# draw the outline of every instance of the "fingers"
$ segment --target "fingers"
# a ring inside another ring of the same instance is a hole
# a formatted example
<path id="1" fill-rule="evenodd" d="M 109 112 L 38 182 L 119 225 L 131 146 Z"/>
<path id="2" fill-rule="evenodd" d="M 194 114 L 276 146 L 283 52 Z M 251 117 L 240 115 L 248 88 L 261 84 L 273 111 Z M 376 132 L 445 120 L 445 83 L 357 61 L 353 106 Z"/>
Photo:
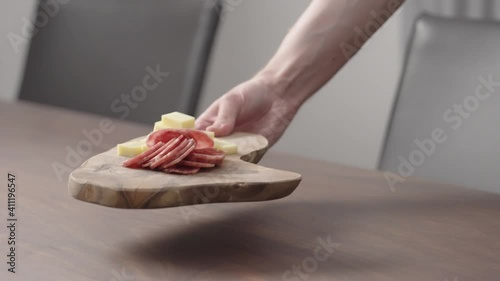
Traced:
<path id="1" fill-rule="evenodd" d="M 195 127 L 200 130 L 206 130 L 207 127 L 213 124 L 217 116 L 218 108 L 218 104 L 219 103 L 215 102 L 197 118 L 195 123 Z"/>
<path id="2" fill-rule="evenodd" d="M 240 113 L 241 107 L 241 100 L 238 96 L 234 95 L 229 95 L 222 99 L 218 105 L 218 109 L 216 118 L 214 122 L 210 126 L 206 127 L 206 130 L 214 132 L 216 136 L 225 136 L 231 134 L 235 126 L 236 121 Z"/>

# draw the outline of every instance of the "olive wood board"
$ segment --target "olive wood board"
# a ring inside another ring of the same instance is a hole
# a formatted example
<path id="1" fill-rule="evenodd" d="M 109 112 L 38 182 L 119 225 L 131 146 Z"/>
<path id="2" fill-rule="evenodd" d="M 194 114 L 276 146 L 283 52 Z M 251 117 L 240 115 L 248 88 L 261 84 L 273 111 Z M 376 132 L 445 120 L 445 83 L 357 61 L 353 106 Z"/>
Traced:
<path id="1" fill-rule="evenodd" d="M 147 170 L 125 168 L 121 164 L 128 158 L 117 155 L 116 147 L 90 158 L 70 174 L 68 185 L 69 192 L 74 198 L 87 202 L 115 208 L 142 209 L 162 208 L 209 203 L 263 201 L 282 198 L 291 194 L 301 181 L 301 175 L 291 172 L 268 168 L 256 164 L 266 152 L 268 147 L 267 139 L 260 135 L 245 133 L 235 133 L 229 136 L 220 138 L 236 143 L 238 147 L 238 154 L 227 155 L 222 165 L 209 169 L 203 169 L 196 175 L 179 175 Z"/>

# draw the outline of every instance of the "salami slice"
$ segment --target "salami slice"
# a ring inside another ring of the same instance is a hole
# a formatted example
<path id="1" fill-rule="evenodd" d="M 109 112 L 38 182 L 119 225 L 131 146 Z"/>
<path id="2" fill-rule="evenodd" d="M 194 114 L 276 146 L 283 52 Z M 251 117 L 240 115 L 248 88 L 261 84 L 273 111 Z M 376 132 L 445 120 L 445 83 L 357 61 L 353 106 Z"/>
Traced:
<path id="1" fill-rule="evenodd" d="M 202 168 L 211 168 L 217 165 L 221 165 L 225 157 L 225 153 L 214 148 L 214 142 L 208 135 L 201 131 L 190 129 L 165 129 L 154 132 L 149 135 L 146 143 L 149 148 L 148 150 L 124 162 L 122 166 L 133 168 L 142 168 L 154 170 L 160 170 L 167 173 L 182 174 L 196 174 Z"/>
<path id="2" fill-rule="evenodd" d="M 162 164 L 160 168 L 160 169 L 164 169 L 174 165 L 180 162 L 188 155 L 193 151 L 196 146 L 196 142 L 194 139 L 190 139 L 185 147 L 177 153 L 177 154 L 170 162 Z"/>
<path id="3" fill-rule="evenodd" d="M 184 136 L 181 135 L 171 140 L 167 143 L 165 144 L 159 149 L 154 153 L 145 157 L 144 158 L 140 164 L 145 168 L 149 167 L 151 164 L 175 148 L 184 137 Z"/>
<path id="4" fill-rule="evenodd" d="M 166 147 L 159 152 L 153 159 L 151 156 L 151 160 L 155 161 L 162 157 L 171 151 L 179 145 L 180 145 L 183 140 L 185 140 L 185 138 L 183 135 L 179 135 L 179 136 L 171 140 L 165 145 L 163 146 Z"/>
<path id="5" fill-rule="evenodd" d="M 178 137 L 178 136 L 183 135 L 180 131 L 172 129 L 166 129 L 162 130 L 159 130 L 150 134 L 147 139 L 146 144 L 148 147 L 152 147 L 154 145 L 159 142 L 167 143 L 171 140 Z"/>
<path id="6" fill-rule="evenodd" d="M 134 157 L 127 160 L 123 162 L 123 166 L 131 168 L 140 168 L 142 163 L 143 159 L 158 152 L 158 150 L 165 144 L 161 142 L 158 142 L 147 150 L 139 154 Z"/>
<path id="7" fill-rule="evenodd" d="M 214 163 L 223 160 L 225 157 L 225 155 L 215 155 L 203 154 L 195 153 L 193 151 L 192 155 L 197 159 L 200 159 Z"/>
<path id="8" fill-rule="evenodd" d="M 216 167 L 217 166 L 219 166 L 223 164 L 223 160 L 225 159 L 222 159 L 215 162 Z"/>
<path id="9" fill-rule="evenodd" d="M 194 167 L 178 166 L 175 166 L 164 169 L 163 171 L 167 173 L 171 173 L 187 175 L 196 174 L 201 169 L 199 168 Z"/>
<path id="10" fill-rule="evenodd" d="M 178 153 L 186 147 L 189 141 L 185 139 L 173 149 L 169 152 L 163 155 L 160 158 L 156 159 L 156 157 L 151 165 L 150 164 L 151 169 L 155 169 L 160 166 L 166 163 L 170 162 L 176 158 Z"/>
<path id="11" fill-rule="evenodd" d="M 172 139 L 178 137 L 179 135 L 183 135 L 188 138 L 192 138 L 196 140 L 196 148 L 199 149 L 209 148 L 213 148 L 214 142 L 208 135 L 201 131 L 190 129 L 162 129 L 164 130 L 159 130 L 149 135 L 146 143 L 150 147 L 160 141 L 166 143 Z"/>
<path id="12" fill-rule="evenodd" d="M 214 142 L 208 135 L 201 131 L 195 130 L 184 130 L 183 133 L 195 139 L 197 143 L 196 148 L 197 149 L 213 148 L 214 144 Z"/>
<path id="13" fill-rule="evenodd" d="M 200 157 L 196 156 L 192 153 L 186 157 L 185 160 L 190 161 L 196 162 L 207 163 L 215 164 L 215 161 L 211 159 L 207 159 L 204 157 Z"/>
<path id="14" fill-rule="evenodd" d="M 196 162 L 194 161 L 183 160 L 179 162 L 180 167 L 181 166 L 193 167 L 204 168 L 211 168 L 215 166 L 215 164 L 211 163 Z"/>

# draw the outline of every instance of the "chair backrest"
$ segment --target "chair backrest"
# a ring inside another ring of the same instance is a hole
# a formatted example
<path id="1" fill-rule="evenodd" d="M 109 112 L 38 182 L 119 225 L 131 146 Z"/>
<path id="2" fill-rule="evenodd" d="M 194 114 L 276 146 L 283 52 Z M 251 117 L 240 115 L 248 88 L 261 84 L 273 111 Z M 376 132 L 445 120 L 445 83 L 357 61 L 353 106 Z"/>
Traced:
<path id="1" fill-rule="evenodd" d="M 493 191 L 500 192 L 500 129 L 498 123 L 500 116 L 500 24 L 491 22 L 476 22 L 464 20 L 454 20 L 423 16 L 416 22 L 413 38 L 408 51 L 405 69 L 402 78 L 379 167 L 405 177 L 410 175 Z"/>
<path id="2" fill-rule="evenodd" d="M 497 10 L 498 10 L 496 6 L 497 0 L 422 0 L 412 0 L 414 1 L 418 1 L 419 6 L 427 13 L 437 16 L 474 19 L 479 20 L 489 20 L 498 19 Z"/>
<path id="3" fill-rule="evenodd" d="M 47 18 L 44 26 L 40 27 L 32 39 L 24 77 L 19 96 L 23 99 L 135 121 L 150 123 L 159 119 L 160 114 L 171 111 L 178 111 L 194 114 L 208 58 L 218 23 L 220 4 L 217 0 L 204 1 L 196 0 L 153 0 L 143 1 L 101 0 L 67 1 L 54 7 L 54 3 L 63 2 L 42 0 L 38 11 L 40 24 Z"/>

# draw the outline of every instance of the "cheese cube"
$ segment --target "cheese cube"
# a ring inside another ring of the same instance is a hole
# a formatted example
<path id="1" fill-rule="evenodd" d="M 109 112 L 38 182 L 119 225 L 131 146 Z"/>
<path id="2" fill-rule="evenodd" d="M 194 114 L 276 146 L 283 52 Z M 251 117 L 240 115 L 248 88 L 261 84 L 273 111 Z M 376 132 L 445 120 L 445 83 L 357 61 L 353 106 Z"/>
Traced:
<path id="1" fill-rule="evenodd" d="M 201 131 L 208 135 L 211 139 L 215 139 L 215 133 L 210 131 Z"/>
<path id="2" fill-rule="evenodd" d="M 235 154 L 238 152 L 238 148 L 237 145 L 231 142 L 224 140 L 216 138 L 214 140 L 214 146 L 215 148 L 223 151 L 227 154 Z"/>
<path id="3" fill-rule="evenodd" d="M 159 121 L 154 123 L 154 127 L 153 131 L 157 131 L 159 130 L 171 128 L 172 127 L 170 127 L 166 125 L 161 121 Z"/>
<path id="4" fill-rule="evenodd" d="M 129 157 L 133 157 L 147 150 L 148 148 L 145 142 L 145 138 L 144 140 L 128 142 L 120 144 L 117 145 L 117 152 L 119 156 Z"/>
<path id="5" fill-rule="evenodd" d="M 162 115 L 162 121 L 163 125 L 167 126 L 170 128 L 178 128 L 193 129 L 195 125 L 195 118 L 191 116 L 181 113 L 177 112 L 173 112 L 171 113 Z"/>

